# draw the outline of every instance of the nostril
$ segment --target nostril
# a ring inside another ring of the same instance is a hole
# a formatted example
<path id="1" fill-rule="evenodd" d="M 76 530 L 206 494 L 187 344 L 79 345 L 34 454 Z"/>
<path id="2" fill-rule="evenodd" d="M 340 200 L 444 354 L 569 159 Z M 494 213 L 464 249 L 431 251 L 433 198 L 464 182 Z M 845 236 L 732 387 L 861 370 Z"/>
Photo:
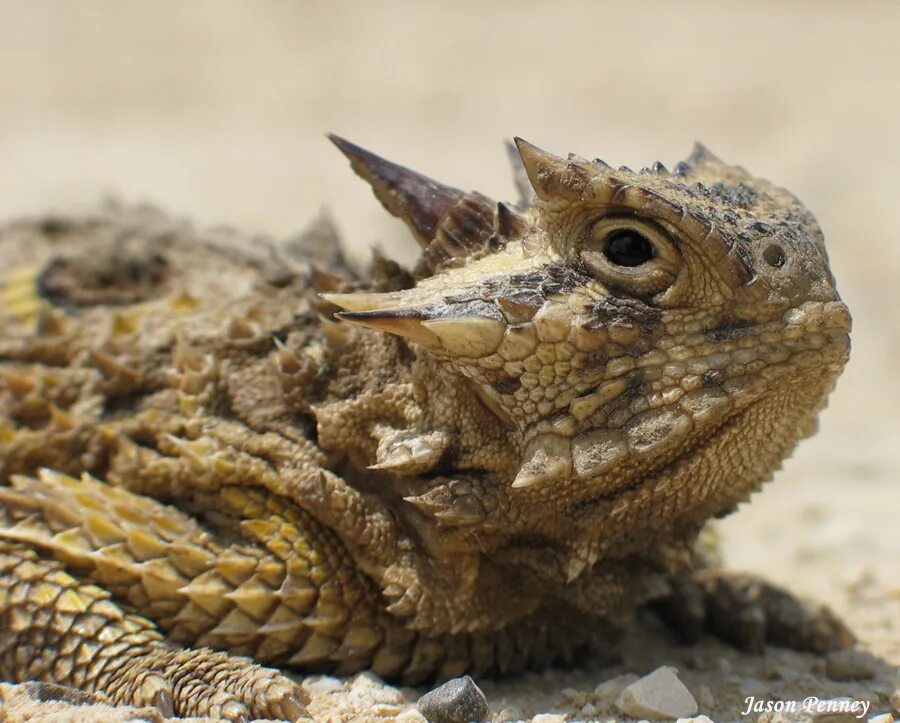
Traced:
<path id="1" fill-rule="evenodd" d="M 769 244 L 763 252 L 763 259 L 771 266 L 775 268 L 779 268 L 783 266 L 787 259 L 785 252 L 781 246 L 777 244 Z"/>

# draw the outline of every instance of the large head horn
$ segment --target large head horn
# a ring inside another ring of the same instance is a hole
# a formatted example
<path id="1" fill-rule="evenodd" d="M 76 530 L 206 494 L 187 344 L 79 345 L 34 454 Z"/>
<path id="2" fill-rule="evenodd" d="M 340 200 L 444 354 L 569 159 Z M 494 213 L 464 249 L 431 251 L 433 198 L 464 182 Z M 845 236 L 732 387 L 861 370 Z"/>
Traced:
<path id="1" fill-rule="evenodd" d="M 350 161 L 354 171 L 369 183 L 378 199 L 390 213 L 404 221 L 418 242 L 425 250 L 425 263 L 432 271 L 449 259 L 466 257 L 489 247 L 495 230 L 495 202 L 478 193 L 468 193 L 440 183 L 404 167 L 386 160 L 338 136 L 328 136 Z"/>
<path id="2" fill-rule="evenodd" d="M 575 157 L 564 159 L 547 152 L 516 136 L 515 142 L 530 183 L 537 197 L 543 200 L 562 197 L 574 200 L 580 199 L 584 190 L 594 174 L 587 164 Z"/>

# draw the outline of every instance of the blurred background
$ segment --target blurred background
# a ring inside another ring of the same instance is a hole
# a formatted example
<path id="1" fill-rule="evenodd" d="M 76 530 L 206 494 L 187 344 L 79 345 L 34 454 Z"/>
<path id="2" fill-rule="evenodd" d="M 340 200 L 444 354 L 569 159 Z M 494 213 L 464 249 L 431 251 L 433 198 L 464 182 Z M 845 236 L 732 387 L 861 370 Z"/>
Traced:
<path id="1" fill-rule="evenodd" d="M 825 230 L 835 275 L 855 318 L 852 360 L 813 439 L 803 444 L 773 485 L 724 525 L 726 556 L 732 566 L 754 569 L 833 603 L 875 647 L 900 663 L 900 534 L 900 139 L 900 2 L 786 3 L 542 2 L 371 3 L 204 0 L 137 2 L 0 1 L 0 218 L 98 202 L 104 194 L 155 204 L 208 225 L 228 224 L 276 234 L 295 233 L 323 206 L 331 210 L 355 255 L 377 240 L 406 259 L 414 248 L 399 224 L 389 218 L 323 135 L 330 130 L 447 183 L 501 198 L 514 196 L 502 142 L 516 134 L 560 155 L 569 151 L 639 168 L 659 159 L 671 167 L 700 139 L 718 155 L 791 189 L 815 212 Z"/>

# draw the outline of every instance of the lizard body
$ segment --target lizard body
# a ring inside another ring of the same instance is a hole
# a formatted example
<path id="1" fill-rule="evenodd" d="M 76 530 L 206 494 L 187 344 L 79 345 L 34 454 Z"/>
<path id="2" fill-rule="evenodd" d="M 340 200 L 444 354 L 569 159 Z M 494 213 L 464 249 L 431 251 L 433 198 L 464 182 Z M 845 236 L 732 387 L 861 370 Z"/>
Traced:
<path id="1" fill-rule="evenodd" d="M 636 606 L 666 598 L 692 575 L 695 542 L 705 523 L 747 499 L 809 433 L 849 354 L 850 317 L 834 286 L 820 230 L 810 213 L 789 193 L 719 160 L 700 146 L 671 172 L 659 165 L 637 172 L 571 156 L 564 160 L 519 141 L 521 200 L 516 207 L 450 188 L 334 138 L 389 211 L 404 220 L 424 250 L 412 273 L 378 256 L 366 275 L 346 264 L 331 233 L 320 225 L 301 241 L 253 239 L 225 230 L 202 232 L 150 209 L 113 207 L 91 214 L 12 223 L 0 231 L 6 277 L 0 298 L 0 497 L 0 675 L 8 680 L 44 680 L 184 715 L 297 717 L 304 699 L 297 685 L 267 666 L 346 673 L 365 668 L 408 683 L 461 674 L 503 673 L 570 660 L 580 650 L 605 650 Z M 801 647 L 824 647 L 846 635 L 837 622 L 811 614 L 780 637 Z M 754 617 L 750 637 L 767 634 Z"/>

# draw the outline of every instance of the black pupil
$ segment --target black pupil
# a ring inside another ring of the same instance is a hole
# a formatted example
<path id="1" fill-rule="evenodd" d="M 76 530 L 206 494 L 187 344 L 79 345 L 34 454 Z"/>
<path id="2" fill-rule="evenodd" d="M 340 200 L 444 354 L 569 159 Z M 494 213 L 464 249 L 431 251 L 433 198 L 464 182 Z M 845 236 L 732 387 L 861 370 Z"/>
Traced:
<path id="1" fill-rule="evenodd" d="M 614 264 L 629 267 L 639 266 L 654 257 L 654 248 L 647 238 L 635 231 L 626 229 L 614 232 L 606 243 L 605 252 L 606 257 Z"/>

